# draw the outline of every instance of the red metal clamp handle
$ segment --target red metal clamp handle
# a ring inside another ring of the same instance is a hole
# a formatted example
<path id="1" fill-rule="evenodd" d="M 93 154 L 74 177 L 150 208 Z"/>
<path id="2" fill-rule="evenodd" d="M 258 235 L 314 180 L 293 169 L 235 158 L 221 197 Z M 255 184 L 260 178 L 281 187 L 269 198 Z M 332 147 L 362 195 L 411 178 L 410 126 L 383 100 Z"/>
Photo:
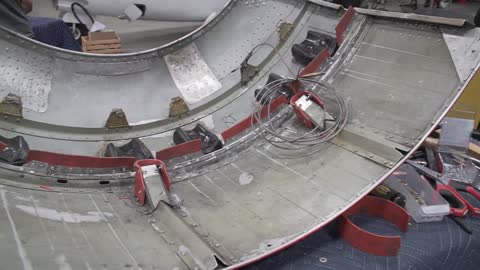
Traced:
<path id="1" fill-rule="evenodd" d="M 161 177 L 167 191 L 170 191 L 171 185 L 171 181 L 167 171 L 165 164 L 161 160 L 155 159 L 148 159 L 146 160 L 139 160 L 134 164 L 136 171 L 134 189 L 134 194 L 137 198 L 140 204 L 144 206 L 146 199 L 146 189 L 144 180 L 143 175 L 142 167 L 144 166 L 155 165 L 159 167 L 161 173 Z"/>

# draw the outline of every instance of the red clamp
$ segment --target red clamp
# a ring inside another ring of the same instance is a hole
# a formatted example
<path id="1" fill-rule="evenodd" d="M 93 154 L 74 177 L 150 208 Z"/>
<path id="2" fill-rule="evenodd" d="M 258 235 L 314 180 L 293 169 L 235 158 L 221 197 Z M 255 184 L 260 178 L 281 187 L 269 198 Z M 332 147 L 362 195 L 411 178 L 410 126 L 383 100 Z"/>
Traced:
<path id="1" fill-rule="evenodd" d="M 7 146 L 8 145 L 2 142 L 0 142 L 0 152 L 2 152 Z"/>
<path id="2" fill-rule="evenodd" d="M 403 208 L 392 202 L 378 197 L 366 196 L 356 204 L 350 208 L 339 218 L 340 222 L 339 226 L 340 232 L 344 239 L 346 241 L 354 247 L 367 253 L 379 256 L 395 256 L 398 252 L 400 248 L 400 236 L 385 236 L 372 233 L 361 228 L 354 224 L 348 217 L 354 214 L 364 213 L 385 219 L 393 223 L 403 232 L 407 231 L 410 218 L 408 214 Z"/>
<path id="3" fill-rule="evenodd" d="M 318 105 L 323 109 L 324 109 L 324 103 L 317 96 L 312 93 L 308 91 L 301 91 L 292 96 L 290 100 L 290 104 L 294 107 L 298 120 L 304 124 L 306 126 L 312 130 L 315 126 L 313 122 L 311 120 L 306 114 L 303 109 L 296 104 L 296 101 L 300 99 L 301 97 L 305 95 L 309 96 L 311 101 L 312 101 Z"/>
<path id="4" fill-rule="evenodd" d="M 167 171 L 165 164 L 161 160 L 155 159 L 147 159 L 145 160 L 139 160 L 134 163 L 136 173 L 135 178 L 134 190 L 134 194 L 137 198 L 140 204 L 143 205 L 145 204 L 146 196 L 146 189 L 144 180 L 142 167 L 144 166 L 155 165 L 159 168 L 162 180 L 163 180 L 165 187 L 170 192 L 171 181 Z"/>

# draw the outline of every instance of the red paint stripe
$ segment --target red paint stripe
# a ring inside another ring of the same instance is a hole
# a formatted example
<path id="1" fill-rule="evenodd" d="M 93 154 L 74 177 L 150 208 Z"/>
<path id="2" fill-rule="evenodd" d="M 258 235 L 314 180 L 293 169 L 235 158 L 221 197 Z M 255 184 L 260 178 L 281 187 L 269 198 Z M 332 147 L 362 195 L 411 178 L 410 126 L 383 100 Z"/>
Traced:
<path id="1" fill-rule="evenodd" d="M 174 146 L 157 152 L 156 154 L 156 158 L 160 160 L 167 160 L 186 155 L 201 151 L 201 141 L 202 140 L 199 139 L 191 141 L 185 143 Z"/>
<path id="2" fill-rule="evenodd" d="M 340 218 L 339 229 L 344 239 L 354 247 L 368 253 L 379 256 L 394 256 L 399 252 L 400 246 L 401 236 L 385 236 L 372 233 L 365 230 L 359 227 L 349 220 L 347 216 L 355 214 L 363 213 L 382 218 L 391 222 L 397 226 L 401 231 L 406 232 L 408 228 L 409 216 L 405 210 L 392 202 L 378 197 L 366 196 L 356 204 L 347 210 Z"/>
<path id="3" fill-rule="evenodd" d="M 127 167 L 133 170 L 133 166 L 136 159 L 132 157 L 95 157 L 87 156 L 69 155 L 49 152 L 34 150 L 30 150 L 29 153 L 27 162 L 34 161 L 38 161 L 48 163 L 49 165 L 70 167 L 89 168 L 104 168 L 123 167 Z"/>
<path id="4" fill-rule="evenodd" d="M 224 141 L 226 142 L 237 135 L 246 130 L 252 126 L 252 114 L 250 116 L 233 126 L 221 133 L 221 135 Z M 262 119 L 268 115 L 268 111 L 273 112 L 278 109 L 280 105 L 288 103 L 286 96 L 281 95 L 269 104 L 264 106 L 261 111 L 260 115 Z M 256 119 L 253 119 L 253 124 L 256 124 Z"/>
<path id="5" fill-rule="evenodd" d="M 347 29 L 353 18 L 355 14 L 354 8 L 350 6 L 340 20 L 335 29 L 336 31 L 337 44 L 340 45 L 342 44 L 343 40 L 343 35 Z"/>
<path id="6" fill-rule="evenodd" d="M 55 190 L 51 188 L 51 187 L 43 185 L 40 185 L 39 188 L 49 191 L 53 191 Z"/>
<path id="7" fill-rule="evenodd" d="M 324 48 L 301 72 L 300 75 L 301 76 L 316 72 L 321 65 L 322 64 L 325 62 L 330 55 L 328 49 L 326 48 Z"/>

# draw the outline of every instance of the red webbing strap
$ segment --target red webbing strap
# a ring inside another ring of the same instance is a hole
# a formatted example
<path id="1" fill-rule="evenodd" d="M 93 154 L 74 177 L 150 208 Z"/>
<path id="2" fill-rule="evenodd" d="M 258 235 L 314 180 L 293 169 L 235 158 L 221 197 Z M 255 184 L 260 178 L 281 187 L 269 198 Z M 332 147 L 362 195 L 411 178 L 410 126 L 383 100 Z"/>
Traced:
<path id="1" fill-rule="evenodd" d="M 83 156 L 62 154 L 43 151 L 34 150 L 30 150 L 29 153 L 27 162 L 34 161 L 38 161 L 47 163 L 54 166 L 76 167 L 81 168 L 106 168 L 123 167 L 127 167 L 132 171 L 136 159 L 132 157 L 103 157 Z"/>
<path id="2" fill-rule="evenodd" d="M 252 114 L 250 116 L 226 130 L 221 134 L 222 137 L 225 143 L 226 142 L 237 135 L 246 130 L 252 126 Z M 262 119 L 266 117 L 270 109 L 271 113 L 275 111 L 283 104 L 287 104 L 288 102 L 287 98 L 282 95 L 273 100 L 269 105 L 265 105 L 262 109 L 260 115 Z M 257 122 L 255 118 L 253 120 L 253 125 Z"/>
<path id="3" fill-rule="evenodd" d="M 343 41 L 343 36 L 348 27 L 352 20 L 355 14 L 354 8 L 350 6 L 340 20 L 335 29 L 336 33 L 337 43 L 339 45 L 341 45 Z"/>
<path id="4" fill-rule="evenodd" d="M 201 151 L 201 142 L 200 138 L 195 140 L 190 141 L 162 150 L 158 151 L 156 154 L 156 159 L 163 160 L 167 160 L 186 155 L 193 154 L 193 153 Z"/>
<path id="5" fill-rule="evenodd" d="M 305 68 L 301 71 L 300 76 L 302 76 L 310 74 L 316 72 L 321 65 L 322 64 L 325 62 L 330 55 L 328 49 L 326 48 L 324 48 Z"/>
<path id="6" fill-rule="evenodd" d="M 385 236 L 369 232 L 356 225 L 347 217 L 351 215 L 361 213 L 372 215 L 389 221 L 396 225 L 402 232 L 406 232 L 408 228 L 408 224 L 410 218 L 408 214 L 404 209 L 392 202 L 378 197 L 367 196 L 349 209 L 339 218 L 340 222 L 339 226 L 340 232 L 344 239 L 346 241 L 356 248 L 365 252 L 379 256 L 395 256 L 398 252 L 400 248 L 400 236 Z"/>

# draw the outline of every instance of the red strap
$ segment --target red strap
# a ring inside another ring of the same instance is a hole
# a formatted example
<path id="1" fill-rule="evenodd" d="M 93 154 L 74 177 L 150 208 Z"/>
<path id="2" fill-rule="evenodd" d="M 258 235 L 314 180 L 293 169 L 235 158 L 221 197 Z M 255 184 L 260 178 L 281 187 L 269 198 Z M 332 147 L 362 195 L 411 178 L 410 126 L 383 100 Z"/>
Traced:
<path id="1" fill-rule="evenodd" d="M 336 31 L 337 45 L 341 45 L 343 41 L 343 36 L 346 30 L 350 24 L 355 14 L 354 8 L 350 6 L 340 20 L 335 29 Z"/>
<path id="2" fill-rule="evenodd" d="M 34 161 L 38 161 L 47 163 L 54 166 L 76 167 L 83 168 L 106 168 L 123 167 L 127 167 L 131 170 L 133 170 L 133 166 L 136 159 L 132 157 L 97 157 L 87 156 L 69 155 L 49 152 L 34 150 L 30 150 L 29 153 L 27 162 Z"/>
<path id="3" fill-rule="evenodd" d="M 323 63 L 327 60 L 330 55 L 328 49 L 326 48 L 324 48 L 305 68 L 301 71 L 300 76 L 303 76 L 312 73 L 316 72 Z"/>
<path id="4" fill-rule="evenodd" d="M 384 236 L 372 233 L 362 229 L 349 220 L 348 216 L 355 214 L 362 213 L 371 215 L 382 218 L 391 222 L 394 224 L 403 232 L 407 231 L 410 218 L 408 214 L 404 209 L 392 202 L 378 197 L 366 196 L 356 204 L 350 208 L 339 218 L 340 222 L 339 226 L 340 232 L 345 240 L 353 246 L 358 249 L 371 254 L 379 256 L 395 256 L 398 252 L 400 248 L 400 236 Z"/>
<path id="5" fill-rule="evenodd" d="M 221 134 L 224 141 L 226 142 L 237 135 L 246 130 L 252 126 L 252 114 L 250 116 L 226 130 Z M 269 104 L 264 106 L 261 111 L 260 115 L 262 119 L 266 117 L 268 113 L 268 111 L 273 112 L 277 110 L 281 105 L 289 102 L 285 96 L 281 95 L 274 100 Z M 253 119 L 253 124 L 257 123 L 256 119 Z"/>
<path id="6" fill-rule="evenodd" d="M 190 141 L 156 152 L 156 158 L 160 160 L 167 160 L 186 155 L 201 151 L 201 140 L 199 139 L 198 139 Z"/>

